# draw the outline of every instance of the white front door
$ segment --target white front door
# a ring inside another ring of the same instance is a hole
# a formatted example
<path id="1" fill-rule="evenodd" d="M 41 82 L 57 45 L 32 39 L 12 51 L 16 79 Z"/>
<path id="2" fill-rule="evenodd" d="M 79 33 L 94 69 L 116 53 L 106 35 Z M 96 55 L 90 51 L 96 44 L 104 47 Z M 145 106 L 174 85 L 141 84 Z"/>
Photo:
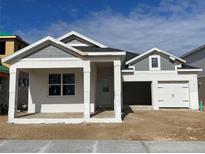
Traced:
<path id="1" fill-rule="evenodd" d="M 189 89 L 188 82 L 160 82 L 158 85 L 158 101 L 159 107 L 189 107 Z"/>

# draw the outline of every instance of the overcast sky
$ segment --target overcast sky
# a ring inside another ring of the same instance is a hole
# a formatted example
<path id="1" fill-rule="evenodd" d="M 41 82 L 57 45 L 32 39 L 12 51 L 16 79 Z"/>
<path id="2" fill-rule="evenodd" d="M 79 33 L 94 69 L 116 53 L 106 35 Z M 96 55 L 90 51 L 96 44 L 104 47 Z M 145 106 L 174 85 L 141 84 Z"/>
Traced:
<path id="1" fill-rule="evenodd" d="M 201 45 L 205 44 L 205 0 L 123 0 L 44 0 L 0 0 L 0 31 L 2 31 L 18 35 L 31 43 L 47 35 L 58 37 L 72 30 L 77 31 L 102 43 L 108 46 L 132 51 L 137 53 L 141 53 L 151 48 L 156 47 L 176 55 L 179 56 Z"/>

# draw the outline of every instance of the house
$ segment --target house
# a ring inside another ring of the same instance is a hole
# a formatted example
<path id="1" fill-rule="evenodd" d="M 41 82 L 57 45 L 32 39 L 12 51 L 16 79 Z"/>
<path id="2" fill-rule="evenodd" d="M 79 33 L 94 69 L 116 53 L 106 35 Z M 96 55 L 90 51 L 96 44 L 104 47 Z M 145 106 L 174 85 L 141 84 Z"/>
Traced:
<path id="1" fill-rule="evenodd" d="M 5 114 L 7 111 L 8 105 L 9 81 L 9 64 L 3 63 L 2 64 L 1 59 L 23 48 L 28 45 L 28 43 L 18 36 L 9 34 L 7 33 L 2 33 L 1 31 L 0 36 L 0 113 L 4 112 Z M 24 85 L 23 87 L 21 83 L 25 82 L 28 78 L 26 74 L 22 72 L 21 72 L 19 80 L 20 80 L 19 85 L 20 83 L 19 90 L 21 92 L 19 95 L 23 94 L 21 93 L 26 93 L 27 89 L 28 88 Z M 28 100 L 24 97 L 19 97 L 18 100 L 19 104 L 18 102 L 19 107 L 27 101 Z"/>
<path id="2" fill-rule="evenodd" d="M 52 37 L 48 36 L 8 56 L 3 59 L 3 62 L 11 65 L 10 70 L 10 74 L 9 113 L 8 118 L 10 123 L 21 123 L 25 124 L 34 123 L 69 123 L 92 122 L 121 122 L 122 109 L 124 105 L 146 105 L 150 106 L 155 110 L 162 108 L 189 108 L 193 110 L 198 110 L 198 95 L 197 72 L 202 69 L 192 67 L 186 64 L 186 61 L 166 52 L 156 48 L 151 49 L 144 53 L 139 55 L 134 53 L 108 47 L 94 40 L 76 32 L 72 31 L 56 39 Z M 83 117 L 73 117 L 69 118 L 63 117 L 58 118 L 54 117 L 42 117 L 28 118 L 27 116 L 21 117 L 16 117 L 16 109 L 18 94 L 18 79 L 19 71 L 23 71 L 29 73 L 28 113 L 32 114 L 39 113 L 52 113 L 56 115 L 59 113 L 83 113 Z M 90 115 L 101 110 L 107 110 L 108 108 L 114 111 L 113 117 L 99 118 Z"/>
<path id="3" fill-rule="evenodd" d="M 0 113 L 7 113 L 8 111 L 7 112 L 8 108 L 8 102 L 9 98 L 8 100 L 9 94 L 8 96 L 9 92 L 8 86 L 9 84 L 8 80 L 9 76 L 9 69 L 6 67 L 2 65 L 0 65 Z"/>
<path id="4" fill-rule="evenodd" d="M 186 60 L 188 64 L 193 65 L 191 66 L 202 68 L 202 71 L 201 71 L 197 73 L 198 75 L 198 86 L 199 96 L 199 100 L 203 102 L 203 105 L 205 105 L 205 45 L 203 45 L 183 55 L 182 58 Z"/>

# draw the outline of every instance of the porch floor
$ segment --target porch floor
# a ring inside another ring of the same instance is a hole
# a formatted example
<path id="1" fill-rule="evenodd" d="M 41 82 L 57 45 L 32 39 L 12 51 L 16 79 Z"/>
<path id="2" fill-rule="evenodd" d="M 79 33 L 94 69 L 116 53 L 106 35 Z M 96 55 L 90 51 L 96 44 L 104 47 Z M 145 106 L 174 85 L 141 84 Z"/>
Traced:
<path id="1" fill-rule="evenodd" d="M 71 113 L 35 113 L 19 112 L 21 113 L 17 113 L 15 117 L 18 118 L 24 119 L 33 118 L 62 118 L 66 119 L 73 118 L 82 118 L 84 117 L 84 113 L 79 112 Z M 91 113 L 91 118 L 114 118 L 115 114 L 114 115 L 114 111 L 98 111 L 100 112 Z"/>

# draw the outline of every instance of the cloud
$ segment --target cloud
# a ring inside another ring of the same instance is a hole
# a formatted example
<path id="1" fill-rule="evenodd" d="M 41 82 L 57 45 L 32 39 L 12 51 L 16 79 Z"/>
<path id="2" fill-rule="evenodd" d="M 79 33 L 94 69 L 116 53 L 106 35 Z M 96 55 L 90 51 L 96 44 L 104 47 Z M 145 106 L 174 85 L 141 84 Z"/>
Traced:
<path id="1" fill-rule="evenodd" d="M 119 13 L 114 12 L 110 9 L 90 13 L 90 14 L 87 18 L 71 22 L 59 21 L 41 29 L 32 29 L 28 31 L 19 30 L 14 32 L 31 42 L 36 41 L 44 36 L 49 35 L 57 37 L 66 33 L 72 30 L 75 30 L 109 46 L 136 52 L 141 53 L 153 47 L 157 47 L 164 50 L 179 56 L 188 51 L 205 43 L 205 13 L 204 9 L 205 5 L 205 1 L 177 0 L 179 1 L 170 0 L 160 1 L 159 6 L 139 5 L 137 6 L 130 11 L 128 15 L 124 15 Z"/>

